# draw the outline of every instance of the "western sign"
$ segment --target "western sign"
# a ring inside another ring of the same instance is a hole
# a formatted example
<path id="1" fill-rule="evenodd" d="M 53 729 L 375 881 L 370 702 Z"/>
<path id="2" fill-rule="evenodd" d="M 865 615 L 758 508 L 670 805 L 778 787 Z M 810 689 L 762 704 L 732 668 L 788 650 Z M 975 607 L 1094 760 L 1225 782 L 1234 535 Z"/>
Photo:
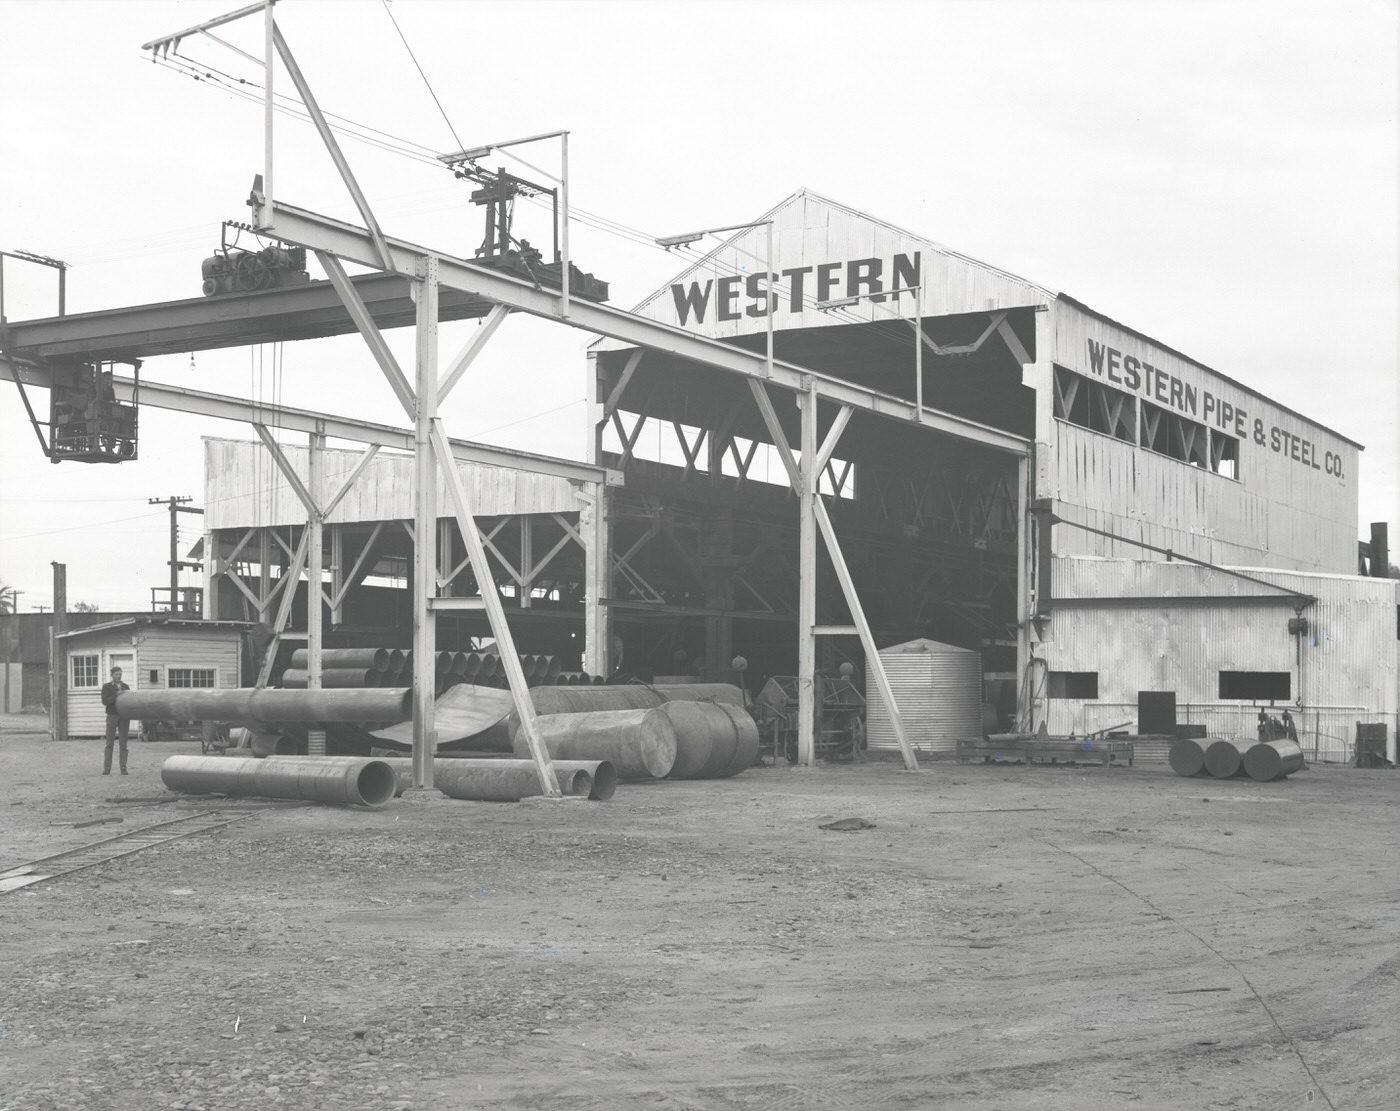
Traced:
<path id="1" fill-rule="evenodd" d="M 881 302 L 901 294 L 886 294 L 886 290 L 909 292 L 909 287 L 920 285 L 921 252 L 894 255 L 891 260 L 878 257 L 826 262 L 772 273 L 757 272 L 744 275 L 721 276 L 670 285 L 679 325 L 702 324 L 708 319 L 721 322 L 764 317 L 770 312 L 801 313 L 806 305 L 841 298 L 858 296 L 865 300 Z"/>

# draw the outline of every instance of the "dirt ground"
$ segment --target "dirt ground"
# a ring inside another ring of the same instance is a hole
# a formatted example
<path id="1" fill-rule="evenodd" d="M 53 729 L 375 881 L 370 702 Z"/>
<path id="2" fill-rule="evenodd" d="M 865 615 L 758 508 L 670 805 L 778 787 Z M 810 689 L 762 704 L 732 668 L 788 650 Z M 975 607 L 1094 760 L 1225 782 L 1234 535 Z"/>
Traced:
<path id="1" fill-rule="evenodd" d="M 4 1018 L 0 1105 L 7 1111 L 101 1109 L 658 1109 L 955 1108 L 1022 1111 L 1062 1108 L 1400 1108 L 1400 874 L 1394 863 L 1398 774 L 1320 766 L 1273 784 L 1176 778 L 1165 765 L 1115 769 L 932 764 L 916 775 L 884 760 L 861 766 L 753 769 L 733 780 L 624 785 L 608 803 L 473 804 L 420 795 L 375 811 L 292 804 L 260 811 L 224 832 L 199 836 L 0 896 Z M 158 777 L 163 758 L 198 746 L 132 743 L 131 776 L 101 777 L 101 741 L 47 742 L 41 717 L 0 718 L 1 868 L 221 803 L 168 796 Z M 877 823 L 872 831 L 828 833 L 818 823 L 852 815 Z"/>

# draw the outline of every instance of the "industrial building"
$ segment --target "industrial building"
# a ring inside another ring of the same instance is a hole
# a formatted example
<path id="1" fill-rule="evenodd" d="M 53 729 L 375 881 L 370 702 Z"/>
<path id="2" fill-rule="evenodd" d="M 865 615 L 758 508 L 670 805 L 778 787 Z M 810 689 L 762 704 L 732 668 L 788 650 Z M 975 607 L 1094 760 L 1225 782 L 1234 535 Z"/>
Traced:
<path id="1" fill-rule="evenodd" d="M 769 677 L 799 673 L 803 625 L 811 628 L 816 670 L 833 675 L 844 662 L 869 679 L 859 620 L 881 647 L 924 639 L 978 653 L 991 728 L 1083 733 L 1113 728 L 1158 733 L 1180 723 L 1249 734 L 1260 708 L 1290 709 L 1312 755 L 1343 759 L 1356 721 L 1386 723 L 1392 761 L 1400 688 L 1400 581 L 1356 575 L 1358 443 L 1078 301 L 803 189 L 742 230 L 637 306 L 638 315 L 767 357 L 822 377 L 805 453 L 818 465 L 820 495 L 844 556 L 839 567 L 824 550 L 804 569 L 801 515 L 783 456 L 804 441 L 803 408 L 740 376 L 655 347 L 601 339 L 587 359 L 592 458 L 569 471 L 561 461 L 509 452 L 488 464 L 458 461 L 519 646 L 593 673 L 737 680 L 755 690 Z M 285 604 L 284 643 L 307 627 L 282 584 L 295 580 L 307 511 L 262 444 L 211 440 L 206 443 L 206 615 L 273 624 Z M 412 459 L 382 453 L 324 519 L 326 645 L 410 643 L 413 566 Z M 440 518 L 436 546 L 441 594 L 471 596 L 477 589 L 455 520 Z M 437 617 L 438 646 L 457 649 L 491 632 L 481 610 L 446 610 Z M 360 453 L 324 451 L 322 481 L 332 489 L 354 474 Z M 907 724 L 915 748 L 945 748 L 914 719 Z M 290 468 L 309 477 L 308 451 L 284 448 Z M 873 404 L 844 405 L 839 383 L 865 391 Z M 865 613 L 853 614 L 839 579 L 847 575 Z"/>

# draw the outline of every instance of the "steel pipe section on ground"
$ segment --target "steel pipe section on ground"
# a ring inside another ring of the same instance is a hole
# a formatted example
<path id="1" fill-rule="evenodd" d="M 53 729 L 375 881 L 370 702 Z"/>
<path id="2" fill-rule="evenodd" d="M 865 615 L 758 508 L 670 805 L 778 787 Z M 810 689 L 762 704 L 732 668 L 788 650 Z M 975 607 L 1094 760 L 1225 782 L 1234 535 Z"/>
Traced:
<path id="1" fill-rule="evenodd" d="M 754 764 L 758 757 L 760 744 L 757 726 L 753 718 L 743 709 L 728 703 L 672 700 L 664 703 L 657 709 L 671 720 L 676 733 L 677 749 L 676 761 L 667 776 L 677 779 L 724 778 L 736 775 Z"/>
<path id="2" fill-rule="evenodd" d="M 1179 739 L 1171 745 L 1168 755 L 1169 763 L 1172 769 L 1178 776 L 1189 777 L 1197 775 L 1205 770 L 1205 748 L 1200 740 L 1191 738 Z"/>
<path id="3" fill-rule="evenodd" d="M 130 719 L 155 719 L 264 724 L 293 723 L 369 723 L 388 724 L 408 720 L 412 717 L 412 690 L 407 688 L 297 690 L 238 688 L 225 690 L 190 689 L 132 690 L 118 694 L 117 705 L 119 716 Z"/>
<path id="4" fill-rule="evenodd" d="M 1243 763 L 1244 754 L 1255 742 L 1242 738 L 1219 738 L 1214 740 L 1206 747 L 1204 759 L 1206 768 L 1216 778 L 1231 778 L 1244 774 Z"/>
<path id="5" fill-rule="evenodd" d="M 1266 782 L 1292 774 L 1304 766 L 1303 751 L 1298 743 L 1287 738 L 1258 743 L 1249 748 L 1244 755 L 1243 762 L 1245 771 L 1252 780 Z"/>
<path id="6" fill-rule="evenodd" d="M 533 760 L 511 759 L 453 759 L 435 759 L 433 771 L 434 788 L 450 798 L 473 801 L 514 801 L 542 795 L 538 772 Z M 603 801 L 615 794 L 618 780 L 615 769 L 606 761 L 552 761 L 563 794 Z M 389 757 L 382 759 L 393 768 L 398 778 L 398 794 L 412 787 L 412 759 L 400 757 Z"/>
<path id="7" fill-rule="evenodd" d="M 169 790 L 188 793 L 292 799 L 340 805 L 359 805 L 374 808 L 382 807 L 395 796 L 397 780 L 393 769 L 383 760 L 357 758 L 272 756 L 266 759 L 236 758 L 220 756 L 171 756 L 164 762 L 160 775 Z"/>
<path id="8" fill-rule="evenodd" d="M 539 734 L 552 759 L 578 761 L 609 761 L 620 779 L 664 778 L 675 764 L 677 752 L 676 732 L 670 719 L 653 707 L 583 713 L 541 714 L 535 719 Z M 517 757 L 529 756 L 526 741 L 517 724 L 512 731 L 512 746 Z M 541 688 L 548 690 L 574 690 L 570 688 Z"/>

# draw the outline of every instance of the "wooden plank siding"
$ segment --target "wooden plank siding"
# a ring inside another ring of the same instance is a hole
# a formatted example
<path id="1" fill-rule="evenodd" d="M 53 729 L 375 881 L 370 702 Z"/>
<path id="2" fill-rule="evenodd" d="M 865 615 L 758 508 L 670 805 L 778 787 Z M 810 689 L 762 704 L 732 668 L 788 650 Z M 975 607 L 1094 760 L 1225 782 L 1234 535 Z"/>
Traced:
<path id="1" fill-rule="evenodd" d="M 205 530 L 305 524 L 306 510 L 262 443 L 205 437 Z M 458 462 L 458 468 L 481 516 L 579 512 L 576 484 L 566 479 L 526 471 Z M 327 520 L 331 523 L 413 519 L 413 459 L 405 454 L 381 450 Z M 325 485 L 320 499 L 327 502 L 358 462 L 361 452 L 329 449 L 324 454 Z M 300 478 L 306 481 L 308 448 L 285 444 L 281 447 Z M 438 505 L 448 504 L 445 486 L 439 477 Z"/>
<path id="2" fill-rule="evenodd" d="M 105 712 L 100 699 L 100 686 L 109 680 L 109 658 L 115 654 L 132 654 L 135 660 L 128 673 L 124 668 L 124 680 L 133 690 L 164 689 L 168 686 L 170 668 L 207 668 L 215 670 L 215 684 L 222 689 L 240 686 L 241 634 L 234 630 L 207 631 L 198 629 L 137 624 L 61 640 L 62 666 L 69 668 L 72 655 L 99 655 L 99 686 L 67 690 L 69 737 L 102 737 L 105 731 Z"/>

